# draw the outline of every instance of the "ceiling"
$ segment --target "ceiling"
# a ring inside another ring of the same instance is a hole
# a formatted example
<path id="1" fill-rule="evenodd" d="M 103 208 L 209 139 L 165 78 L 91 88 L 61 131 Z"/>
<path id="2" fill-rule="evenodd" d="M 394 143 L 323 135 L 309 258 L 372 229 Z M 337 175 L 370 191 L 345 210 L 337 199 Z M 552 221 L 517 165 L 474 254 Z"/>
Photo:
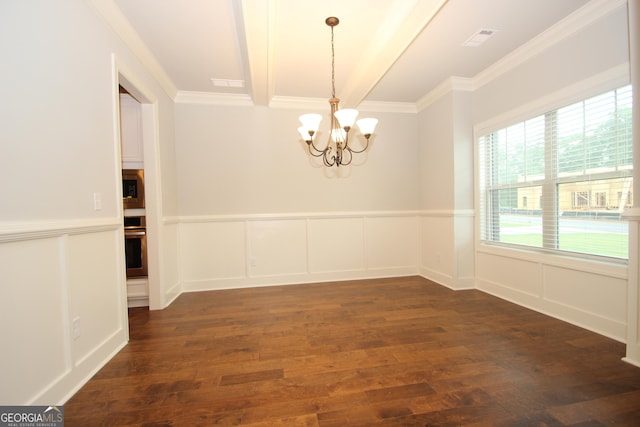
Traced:
<path id="1" fill-rule="evenodd" d="M 415 103 L 451 76 L 471 78 L 588 3 L 588 0 L 184 0 L 94 0 L 94 3 L 110 4 L 112 15 L 131 25 L 130 34 L 137 34 L 147 55 L 175 92 L 210 96 L 243 97 L 258 105 L 271 105 L 277 101 L 306 98 L 329 98 L 331 94 L 331 29 L 324 22 L 328 16 L 337 16 L 341 23 L 335 27 L 335 73 L 336 95 L 342 99 L 342 107 L 356 107 L 362 101 L 397 103 Z M 461 45 L 480 29 L 496 30 L 493 36 L 476 48 Z"/>

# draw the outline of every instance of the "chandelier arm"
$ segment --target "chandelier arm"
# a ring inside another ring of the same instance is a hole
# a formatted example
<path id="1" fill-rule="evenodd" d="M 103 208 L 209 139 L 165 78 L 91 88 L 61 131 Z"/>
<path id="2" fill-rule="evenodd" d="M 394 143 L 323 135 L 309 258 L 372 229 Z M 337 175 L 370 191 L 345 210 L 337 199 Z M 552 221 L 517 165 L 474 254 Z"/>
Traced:
<path id="1" fill-rule="evenodd" d="M 366 142 L 365 146 L 361 150 L 357 150 L 350 147 L 347 147 L 350 152 L 352 153 L 356 153 L 358 154 L 363 152 L 367 150 L 369 142 L 369 138 L 366 138 Z"/>
<path id="2" fill-rule="evenodd" d="M 345 131 L 344 136 L 345 134 L 344 149 L 350 149 L 348 143 L 349 145 L 349 128 L 343 128 Z"/>
<path id="3" fill-rule="evenodd" d="M 347 146 L 346 145 L 344 151 L 343 149 L 343 154 L 346 153 L 348 153 L 348 158 L 349 158 L 347 162 L 341 162 L 342 165 L 347 166 L 352 163 L 353 156 L 352 152 L 353 153 L 352 149 Z M 343 160 L 346 156 L 343 155 Z"/>
<path id="4" fill-rule="evenodd" d="M 323 156 L 328 149 L 330 150 L 330 148 L 326 148 L 323 150 L 318 149 L 313 143 L 312 139 L 311 141 L 306 141 L 308 145 L 309 151 L 310 154 L 315 157 L 319 157 Z M 317 154 L 314 153 L 319 153 Z"/>

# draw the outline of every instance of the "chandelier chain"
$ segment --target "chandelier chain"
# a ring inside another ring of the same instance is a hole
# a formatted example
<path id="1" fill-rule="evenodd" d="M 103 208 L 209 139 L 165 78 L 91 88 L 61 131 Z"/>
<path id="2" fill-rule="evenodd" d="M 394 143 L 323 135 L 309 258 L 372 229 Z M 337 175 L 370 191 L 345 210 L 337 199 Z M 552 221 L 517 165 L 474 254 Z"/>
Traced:
<path id="1" fill-rule="evenodd" d="M 331 26 L 331 45 L 332 61 L 331 65 L 332 71 L 332 98 L 335 98 L 335 62 L 334 41 L 334 28 L 335 27 Z"/>

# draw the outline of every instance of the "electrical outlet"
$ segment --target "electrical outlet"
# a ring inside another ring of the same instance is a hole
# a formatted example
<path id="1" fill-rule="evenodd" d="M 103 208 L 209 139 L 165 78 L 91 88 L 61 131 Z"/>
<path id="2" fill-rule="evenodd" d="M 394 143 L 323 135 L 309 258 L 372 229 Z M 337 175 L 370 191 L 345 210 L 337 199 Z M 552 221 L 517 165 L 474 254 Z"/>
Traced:
<path id="1" fill-rule="evenodd" d="M 256 257 L 250 257 L 249 260 L 250 266 L 253 268 L 255 268 L 257 264 L 257 262 Z"/>
<path id="2" fill-rule="evenodd" d="M 94 192 L 93 194 L 94 206 L 94 210 L 99 211 L 102 209 L 101 193 L 99 192 Z"/>
<path id="3" fill-rule="evenodd" d="M 72 324 L 72 332 L 74 340 L 79 338 L 81 334 L 80 323 L 80 319 L 81 318 L 77 317 L 73 319 Z"/>

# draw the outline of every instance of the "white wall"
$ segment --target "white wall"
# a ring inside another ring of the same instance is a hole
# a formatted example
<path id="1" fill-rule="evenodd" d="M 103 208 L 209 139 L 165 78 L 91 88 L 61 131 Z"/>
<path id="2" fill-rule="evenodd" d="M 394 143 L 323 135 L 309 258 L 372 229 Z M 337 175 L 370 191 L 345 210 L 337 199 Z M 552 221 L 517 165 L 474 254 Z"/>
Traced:
<path id="1" fill-rule="evenodd" d="M 592 15 L 590 25 L 565 29 L 566 38 L 546 44 L 546 40 L 541 39 L 530 52 L 524 51 L 510 58 L 517 66 L 506 67 L 507 61 L 503 61 L 504 72 L 497 66 L 491 71 L 498 76 L 473 92 L 473 113 L 477 136 L 543 112 L 623 85 L 628 83 L 628 53 L 626 7 L 625 2 L 612 2 L 613 11 Z M 514 302 L 601 333 L 621 341 L 626 340 L 627 265 L 575 259 L 534 252 L 509 250 L 478 244 L 476 248 L 476 284 L 477 288 Z"/>
<path id="2" fill-rule="evenodd" d="M 162 137 L 149 139 L 156 147 L 155 161 L 159 185 L 175 192 L 173 158 L 173 103 L 89 3 L 81 0 L 31 1 L 8 0 L 0 3 L 0 50 L 2 54 L 1 78 L 4 83 L 0 105 L 0 274 L 1 324 L 0 341 L 4 350 L 0 356 L 0 404 L 61 404 L 127 342 L 128 337 L 122 219 L 119 136 L 117 131 L 118 73 L 123 73 L 147 94 L 158 117 L 152 133 Z M 163 276 L 176 280 L 159 291 L 168 299 L 169 289 L 177 283 L 177 262 L 170 251 Z M 176 215 L 175 198 L 171 196 L 154 200 L 160 207 L 156 211 Z M 74 319 L 79 326 L 80 336 L 73 335 Z"/>
<path id="3" fill-rule="evenodd" d="M 307 154 L 307 146 L 297 135 L 298 117 L 303 111 L 257 107 L 225 107 L 210 105 L 176 104 L 176 117 L 178 188 L 180 212 L 180 252 L 183 290 L 197 290 L 241 286 L 416 274 L 417 243 L 418 173 L 415 114 L 387 113 L 366 113 L 380 119 L 379 126 L 367 152 L 356 156 L 351 166 L 328 169 Z M 326 132 L 317 139 L 324 143 Z"/>
<path id="4" fill-rule="evenodd" d="M 420 271 L 423 276 L 453 289 L 466 289 L 474 287 L 473 217 L 473 146 L 471 112 L 471 92 L 464 90 L 456 89 L 453 83 L 448 92 L 419 113 L 418 119 L 419 123 L 421 187 L 421 234 Z"/>
<path id="5" fill-rule="evenodd" d="M 235 107 L 210 105 L 176 104 L 176 154 L 180 216 L 227 214 L 274 214 L 308 212 L 332 212 L 410 210 L 418 208 L 418 169 L 415 114 L 365 113 L 380 119 L 379 125 L 367 151 L 355 157 L 352 166 L 328 169 L 306 153 L 307 147 L 297 132 L 298 118 L 305 111 L 259 107 Z M 318 136 L 319 143 L 325 143 L 326 131 Z M 321 113 L 328 115 L 328 108 Z"/>

